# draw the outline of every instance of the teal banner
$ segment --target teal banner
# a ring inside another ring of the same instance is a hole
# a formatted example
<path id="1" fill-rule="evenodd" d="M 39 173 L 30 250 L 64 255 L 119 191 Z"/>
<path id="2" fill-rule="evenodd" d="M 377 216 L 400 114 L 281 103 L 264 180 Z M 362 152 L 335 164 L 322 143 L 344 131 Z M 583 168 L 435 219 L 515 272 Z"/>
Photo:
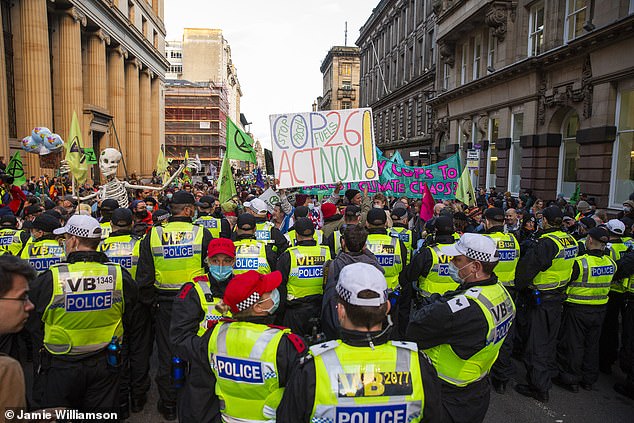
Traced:
<path id="1" fill-rule="evenodd" d="M 457 153 L 442 161 L 428 166 L 416 167 L 407 166 L 388 159 L 377 149 L 378 167 L 380 177 L 378 181 L 365 181 L 350 183 L 344 183 L 344 191 L 348 189 L 357 189 L 361 191 L 367 186 L 369 194 L 382 193 L 387 196 L 415 198 L 422 198 L 425 182 L 436 200 L 447 200 L 454 199 L 460 175 L 460 161 Z M 337 185 L 329 184 L 301 188 L 301 192 L 310 195 L 330 195 Z"/>

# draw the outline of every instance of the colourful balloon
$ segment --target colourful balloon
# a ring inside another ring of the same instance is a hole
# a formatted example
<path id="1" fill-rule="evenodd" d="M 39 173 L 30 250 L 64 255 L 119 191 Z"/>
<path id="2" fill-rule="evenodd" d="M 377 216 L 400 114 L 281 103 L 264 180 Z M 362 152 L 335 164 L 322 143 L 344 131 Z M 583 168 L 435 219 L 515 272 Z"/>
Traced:
<path id="1" fill-rule="evenodd" d="M 29 136 L 22 139 L 22 149 L 27 152 L 32 153 L 38 153 L 41 146 L 41 145 L 30 136 Z"/>

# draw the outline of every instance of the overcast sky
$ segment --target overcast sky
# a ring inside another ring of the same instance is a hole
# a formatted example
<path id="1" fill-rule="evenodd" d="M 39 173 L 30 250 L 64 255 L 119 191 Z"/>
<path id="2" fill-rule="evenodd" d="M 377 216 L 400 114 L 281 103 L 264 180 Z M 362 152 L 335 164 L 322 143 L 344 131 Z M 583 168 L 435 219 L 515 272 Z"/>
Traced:
<path id="1" fill-rule="evenodd" d="M 252 124 L 250 129 L 266 148 L 270 148 L 269 115 L 288 112 L 306 112 L 311 110 L 311 106 L 316 97 L 322 94 L 322 76 L 319 69 L 322 61 L 332 45 L 344 45 L 344 25 L 348 21 L 348 46 L 354 45 L 359 35 L 359 28 L 364 24 L 379 1 L 375 0 L 236 0 L 229 1 L 208 0 L 165 0 L 165 21 L 167 32 L 167 40 L 180 40 L 184 27 L 205 28 L 220 28 L 231 47 L 233 63 L 236 67 L 243 94 L 241 101 L 241 111 Z"/>

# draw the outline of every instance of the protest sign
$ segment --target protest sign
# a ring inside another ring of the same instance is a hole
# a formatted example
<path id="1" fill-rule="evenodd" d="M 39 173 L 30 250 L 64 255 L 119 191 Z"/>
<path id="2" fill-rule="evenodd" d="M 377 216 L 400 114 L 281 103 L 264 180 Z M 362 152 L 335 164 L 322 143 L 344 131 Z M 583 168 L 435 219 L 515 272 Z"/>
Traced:
<path id="1" fill-rule="evenodd" d="M 460 168 L 459 155 L 455 154 L 440 162 L 428 166 L 416 167 L 401 165 L 386 158 L 377 152 L 378 162 L 378 168 L 380 176 L 378 181 L 364 181 L 356 183 L 344 183 L 344 191 L 351 188 L 362 190 L 367 186 L 368 192 L 372 194 L 381 192 L 388 196 L 405 196 L 411 198 L 422 198 L 424 191 L 424 186 L 426 182 L 434 198 L 439 200 L 454 199 L 460 174 Z M 313 195 L 328 195 L 335 189 L 335 184 L 324 184 L 322 185 L 301 188 L 303 193 Z"/>
<path id="2" fill-rule="evenodd" d="M 325 111 L 305 113 L 290 113 L 270 116 L 273 159 L 276 177 L 279 181 L 278 188 L 285 188 L 309 185 L 330 184 L 340 181 L 352 182 L 378 179 L 379 173 L 374 141 L 371 108 Z"/>
<path id="3" fill-rule="evenodd" d="M 278 194 L 273 190 L 269 188 L 263 192 L 259 197 L 262 200 L 267 204 L 267 208 L 270 213 L 273 213 L 275 205 L 280 203 L 280 199 Z"/>

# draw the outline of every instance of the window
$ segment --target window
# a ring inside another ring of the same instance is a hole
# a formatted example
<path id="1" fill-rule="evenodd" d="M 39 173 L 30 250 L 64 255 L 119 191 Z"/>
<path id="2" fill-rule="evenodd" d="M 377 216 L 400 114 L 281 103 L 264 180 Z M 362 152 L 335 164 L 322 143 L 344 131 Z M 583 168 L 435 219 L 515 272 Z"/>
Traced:
<path id="1" fill-rule="evenodd" d="M 616 121 L 618 123 L 616 140 L 614 144 L 612 168 L 611 193 L 611 203 L 613 207 L 620 208 L 622 203 L 627 200 L 629 196 L 634 190 L 634 89 L 630 89 L 619 93 Z"/>
<path id="2" fill-rule="evenodd" d="M 544 3 L 539 3 L 530 9 L 529 23 L 528 53 L 528 56 L 535 56 L 541 54 L 544 50 Z"/>
<path id="3" fill-rule="evenodd" d="M 409 72 L 408 72 L 410 81 L 412 79 L 413 79 L 415 72 L 415 63 L 414 48 L 413 46 L 409 48 L 408 55 L 410 63 L 409 66 Z"/>
<path id="4" fill-rule="evenodd" d="M 135 24 L 135 6 L 133 2 L 132 1 L 128 1 L 128 16 L 130 23 Z"/>
<path id="5" fill-rule="evenodd" d="M 345 101 L 341 103 L 341 109 L 343 110 L 347 109 L 351 109 L 352 107 L 352 103 L 347 101 Z"/>
<path id="6" fill-rule="evenodd" d="M 558 179 L 558 193 L 562 193 L 566 197 L 570 197 L 575 191 L 577 179 L 576 175 L 579 156 L 579 145 L 576 141 L 576 135 L 579 124 L 579 118 L 576 112 L 573 112 L 565 119 L 562 128 L 562 143 L 560 149 Z"/>
<path id="7" fill-rule="evenodd" d="M 488 35 L 487 52 L 487 70 L 490 74 L 495 68 L 495 58 L 497 46 L 497 38 L 493 36 L 493 32 L 490 28 Z"/>
<path id="8" fill-rule="evenodd" d="M 630 0 L 629 5 L 629 14 L 630 14 L 634 13 L 634 0 Z"/>
<path id="9" fill-rule="evenodd" d="M 147 38 L 148 31 L 148 27 L 147 20 L 143 15 L 141 16 L 142 26 L 141 25 L 142 32 L 144 37 Z"/>
<path id="10" fill-rule="evenodd" d="M 350 90 L 352 89 L 352 85 L 351 81 L 342 81 L 342 85 L 341 88 L 345 90 Z"/>
<path id="11" fill-rule="evenodd" d="M 498 161 L 496 143 L 499 136 L 499 118 L 490 118 L 488 124 L 488 134 L 489 144 L 487 156 L 488 158 L 487 163 L 487 167 L 486 188 L 496 187 L 497 159 Z"/>
<path id="12" fill-rule="evenodd" d="M 435 34 L 433 29 L 428 32 L 428 36 L 429 43 L 428 47 L 429 53 L 429 59 L 428 63 L 430 64 L 429 68 L 433 67 L 435 63 Z"/>
<path id="13" fill-rule="evenodd" d="M 419 74 L 423 74 L 425 72 L 426 66 L 424 59 L 425 50 L 424 45 L 424 39 L 419 39 L 418 42 L 418 50 L 419 70 Z"/>
<path id="14" fill-rule="evenodd" d="M 182 65 L 171 65 L 169 69 L 169 72 L 172 73 L 182 73 L 182 69 L 183 69 Z"/>
<path id="15" fill-rule="evenodd" d="M 159 41 L 158 34 L 155 29 L 154 31 L 153 29 L 153 46 L 156 48 L 158 48 Z"/>
<path id="16" fill-rule="evenodd" d="M 8 135 L 12 138 L 17 138 L 17 124 L 16 117 L 15 94 L 14 75 L 15 77 L 14 64 L 13 34 L 10 5 L 10 2 L 0 1 L 3 33 L 0 34 L 3 38 L 4 44 L 4 52 L 0 53 L 5 55 L 5 64 L 6 80 L 0 82 L 6 84 L 7 101 L 8 111 L 0 111 L 8 116 Z"/>
<path id="17" fill-rule="evenodd" d="M 587 4 L 587 0 L 566 0 L 565 36 L 565 41 L 570 41 L 582 35 L 583 30 L 583 26 L 586 21 Z"/>
<path id="18" fill-rule="evenodd" d="M 520 144 L 520 138 L 523 132 L 523 113 L 515 113 L 512 115 L 511 124 L 512 131 L 511 138 L 510 165 L 509 170 L 508 191 L 514 194 L 519 194 L 520 190 L 522 151 Z"/>
<path id="19" fill-rule="evenodd" d="M 171 58 L 182 58 L 182 52 L 180 51 L 172 51 L 170 52 Z"/>
<path id="20" fill-rule="evenodd" d="M 450 68 L 448 64 L 444 62 L 443 67 L 443 75 L 442 86 L 443 90 L 448 90 L 449 86 Z"/>
<path id="21" fill-rule="evenodd" d="M 481 52 L 481 41 L 479 37 L 474 40 L 473 59 L 473 68 L 472 72 L 474 80 L 480 78 Z"/>
<path id="22" fill-rule="evenodd" d="M 341 63 L 339 67 L 339 75 L 343 75 L 350 76 L 352 71 L 352 65 L 349 63 Z"/>
<path id="23" fill-rule="evenodd" d="M 467 81 L 467 52 L 468 44 L 466 43 L 462 45 L 461 57 L 460 78 L 460 83 L 464 85 Z"/>

